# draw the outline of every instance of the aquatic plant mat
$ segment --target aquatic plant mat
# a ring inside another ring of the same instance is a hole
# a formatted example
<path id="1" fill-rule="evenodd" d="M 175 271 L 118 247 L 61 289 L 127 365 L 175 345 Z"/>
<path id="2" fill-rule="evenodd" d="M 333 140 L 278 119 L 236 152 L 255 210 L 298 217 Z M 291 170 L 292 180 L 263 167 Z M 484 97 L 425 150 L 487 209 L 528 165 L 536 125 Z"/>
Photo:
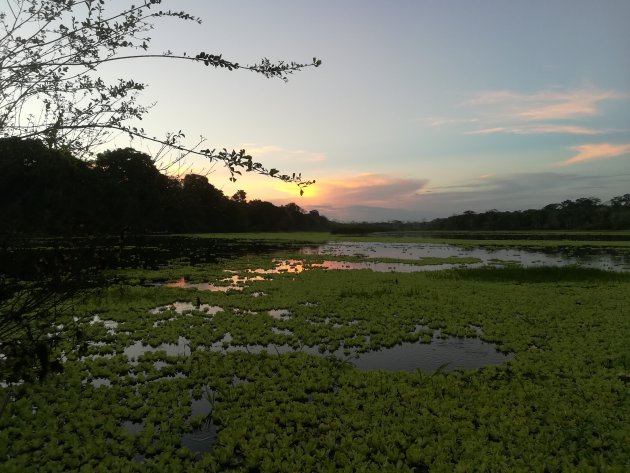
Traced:
<path id="1" fill-rule="evenodd" d="M 375 471 L 526 471 L 627 471 L 630 467 L 630 275 L 582 268 L 479 268 L 407 273 L 324 269 L 325 255 L 301 255 L 289 250 L 271 255 L 249 255 L 221 262 L 188 266 L 182 261 L 153 270 L 133 269 L 111 272 L 117 281 L 76 306 L 76 313 L 85 314 L 83 329 L 91 341 L 84 353 L 67 353 L 63 374 L 52 376 L 42 383 L 2 385 L 0 395 L 5 404 L 0 421 L 0 470 L 4 472 L 47 471 Z M 474 264 L 473 260 L 434 260 L 433 264 Z M 448 353 L 427 361 L 443 345 Z"/>

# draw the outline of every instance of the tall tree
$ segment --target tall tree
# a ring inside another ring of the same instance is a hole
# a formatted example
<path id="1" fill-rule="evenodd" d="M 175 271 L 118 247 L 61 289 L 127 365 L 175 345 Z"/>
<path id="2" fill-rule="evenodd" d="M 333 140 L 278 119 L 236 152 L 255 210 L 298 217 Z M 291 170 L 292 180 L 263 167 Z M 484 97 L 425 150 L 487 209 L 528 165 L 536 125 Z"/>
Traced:
<path id="1" fill-rule="evenodd" d="M 294 174 L 286 174 L 257 162 L 243 150 L 201 149 L 201 143 L 190 145 L 184 144 L 185 135 L 180 131 L 158 138 L 133 123 L 146 115 L 151 108 L 139 102 L 139 95 L 147 85 L 130 78 L 122 78 L 110 84 L 97 74 L 103 64 L 147 58 L 165 61 L 189 61 L 230 71 L 243 69 L 271 78 L 288 79 L 289 75 L 306 67 L 318 67 L 322 62 L 315 58 L 307 63 L 279 61 L 275 63 L 265 58 L 257 63 L 244 65 L 204 51 L 179 54 L 168 52 L 157 54 L 150 50 L 151 38 L 147 35 L 159 19 L 166 17 L 201 23 L 200 19 L 183 11 L 161 10 L 162 0 L 142 0 L 133 4 L 126 0 L 2 0 L 0 10 L 0 136 L 36 137 L 45 140 L 52 148 L 65 148 L 79 156 L 89 155 L 113 133 L 122 132 L 131 136 L 151 141 L 176 152 L 175 161 L 193 153 L 225 165 L 234 181 L 241 172 L 255 172 L 297 184 L 301 188 L 312 183 Z"/>

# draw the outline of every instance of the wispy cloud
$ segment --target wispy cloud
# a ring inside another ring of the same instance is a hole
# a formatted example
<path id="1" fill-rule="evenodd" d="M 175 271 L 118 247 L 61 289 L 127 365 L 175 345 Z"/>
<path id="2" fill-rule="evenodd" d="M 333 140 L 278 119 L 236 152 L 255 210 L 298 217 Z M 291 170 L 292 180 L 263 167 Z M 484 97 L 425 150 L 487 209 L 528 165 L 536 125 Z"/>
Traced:
<path id="1" fill-rule="evenodd" d="M 428 118 L 427 120 L 431 127 L 436 127 L 448 125 L 462 124 L 475 123 L 479 121 L 479 118 Z"/>
<path id="2" fill-rule="evenodd" d="M 600 114 L 599 104 L 604 101 L 623 98 L 620 94 L 610 91 L 588 90 L 576 90 L 568 92 L 544 93 L 537 95 L 527 97 L 532 103 L 528 109 L 520 113 L 521 116 L 529 120 L 557 120 L 572 119 L 584 117 L 596 116 Z"/>
<path id="3" fill-rule="evenodd" d="M 412 221 L 447 216 L 467 210 L 482 212 L 490 209 L 511 210 L 538 208 L 550 203 L 587 196 L 596 196 L 607 199 L 622 192 L 630 177 L 630 173 L 596 174 L 585 175 L 575 172 L 539 172 L 535 173 L 487 174 L 448 185 L 430 186 L 428 180 L 388 176 L 377 174 L 366 174 L 342 179 L 322 180 L 317 183 L 318 189 L 311 198 L 274 199 L 275 204 L 284 204 L 293 201 L 306 208 L 315 208 L 328 217 L 337 220 L 350 221 L 385 221 L 395 219 Z"/>
<path id="4" fill-rule="evenodd" d="M 578 89 L 548 89 L 526 94 L 508 90 L 499 90 L 480 92 L 462 104 L 466 116 L 428 119 L 429 126 L 458 126 L 468 128 L 464 133 L 470 135 L 516 134 L 521 135 L 558 134 L 575 135 L 600 135 L 620 130 L 601 129 L 591 126 L 577 125 L 575 120 L 591 119 L 602 115 L 604 102 L 616 100 L 627 100 L 630 96 L 613 90 L 603 90 L 591 87 Z M 477 118 L 471 119 L 471 115 Z"/>
<path id="5" fill-rule="evenodd" d="M 481 129 L 465 132 L 466 134 L 475 135 L 487 135 L 500 133 L 504 133 L 508 131 L 508 129 L 504 127 L 490 127 L 492 128 L 487 128 Z"/>
<path id="6" fill-rule="evenodd" d="M 597 135 L 605 133 L 606 131 L 570 125 L 558 125 L 543 124 L 535 126 L 518 126 L 496 127 L 487 128 L 465 132 L 466 134 L 473 135 L 487 135 L 501 133 L 505 133 L 523 135 L 548 134 L 565 134 L 588 135 Z"/>
<path id="7" fill-rule="evenodd" d="M 557 164 L 561 165 L 571 165 L 588 161 L 612 158 L 618 157 L 626 155 L 630 155 L 630 144 L 620 144 L 598 143 L 596 144 L 585 144 L 572 147 L 572 150 L 577 151 L 576 155 Z"/>
<path id="8" fill-rule="evenodd" d="M 241 145 L 247 152 L 249 154 L 253 156 L 255 160 L 259 157 L 262 158 L 273 158 L 278 160 L 296 162 L 309 163 L 326 161 L 327 159 L 326 154 L 319 152 L 310 152 L 312 151 L 290 149 L 274 145 L 262 145 L 254 143 L 247 143 Z"/>
<path id="9" fill-rule="evenodd" d="M 545 90 L 529 94 L 525 94 L 504 90 L 482 92 L 470 100 L 469 104 L 505 118 L 519 118 L 529 121 L 564 120 L 595 116 L 601 114 L 600 103 L 609 100 L 628 98 L 626 96 L 614 91 L 609 91 L 592 88 L 562 90 Z"/>

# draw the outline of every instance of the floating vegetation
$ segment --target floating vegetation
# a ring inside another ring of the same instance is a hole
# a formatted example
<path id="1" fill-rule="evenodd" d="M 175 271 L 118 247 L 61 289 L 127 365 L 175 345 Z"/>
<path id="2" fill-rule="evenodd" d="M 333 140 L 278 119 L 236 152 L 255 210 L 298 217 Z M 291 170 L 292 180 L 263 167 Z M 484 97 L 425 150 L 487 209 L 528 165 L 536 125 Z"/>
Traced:
<path id="1" fill-rule="evenodd" d="M 187 355 L 191 353 L 189 340 L 180 336 L 178 339 L 177 343 L 163 343 L 157 346 L 146 345 L 141 341 L 137 341 L 131 345 L 125 348 L 123 354 L 131 361 L 136 361 L 141 356 L 149 352 L 165 352 L 168 356 Z"/>
<path id="2" fill-rule="evenodd" d="M 93 316 L 92 320 L 90 321 L 90 325 L 101 324 L 107 331 L 108 335 L 115 335 L 115 332 L 118 326 L 118 322 L 111 320 L 102 320 L 98 314 Z"/>
<path id="3" fill-rule="evenodd" d="M 295 247 L 282 254 L 249 256 L 190 268 L 179 262 L 175 271 L 189 282 L 208 281 L 219 285 L 229 268 L 242 290 L 190 291 L 184 286 L 173 287 L 140 285 L 175 273 L 174 267 L 146 270 L 97 292 L 76 306 L 77 313 L 92 314 L 81 328 L 90 342 L 81 357 L 68 350 L 63 372 L 44 381 L 0 386 L 0 395 L 7 401 L 0 419 L 0 471 L 99 470 L 146 471 L 624 471 L 628 466 L 627 431 L 630 415 L 627 392 L 630 375 L 628 298 L 630 274 L 573 267 L 542 268 L 504 267 L 422 272 L 329 271 L 317 266 L 312 270 L 286 270 L 270 279 L 247 271 L 256 268 L 272 271 L 279 260 L 321 265 L 330 255 L 295 256 Z M 358 263 L 367 258 L 395 258 L 357 246 L 342 264 Z M 401 246 L 405 258 L 421 260 L 411 247 Z M 72 321 L 59 321 L 59 332 L 68 331 Z M 265 280 L 241 280 L 252 275 Z"/>
<path id="4" fill-rule="evenodd" d="M 166 287 L 173 288 L 196 289 L 200 291 L 222 292 L 235 291 L 239 291 L 243 290 L 243 286 L 233 285 L 225 286 L 221 285 L 217 285 L 210 283 L 193 283 L 189 282 L 183 277 L 177 280 L 166 284 Z"/>
<path id="5" fill-rule="evenodd" d="M 284 320 L 290 320 L 291 318 L 291 313 L 289 310 L 285 309 L 272 309 L 267 311 L 268 315 L 275 319 Z"/>
<path id="6" fill-rule="evenodd" d="M 224 310 L 220 307 L 216 306 L 212 306 L 208 304 L 195 303 L 179 301 L 177 301 L 170 304 L 154 308 L 149 310 L 149 313 L 154 314 L 158 314 L 170 311 L 182 314 L 187 312 L 191 314 L 193 310 L 208 315 L 213 315 Z"/>

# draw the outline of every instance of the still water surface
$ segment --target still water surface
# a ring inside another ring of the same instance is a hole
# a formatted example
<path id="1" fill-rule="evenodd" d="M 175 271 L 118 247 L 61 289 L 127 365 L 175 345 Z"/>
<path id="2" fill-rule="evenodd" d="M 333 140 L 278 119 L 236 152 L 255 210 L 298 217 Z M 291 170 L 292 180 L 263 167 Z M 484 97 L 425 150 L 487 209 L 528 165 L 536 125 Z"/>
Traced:
<path id="1" fill-rule="evenodd" d="M 609 248 L 576 248 L 535 250 L 517 247 L 492 249 L 488 248 L 472 248 L 443 244 L 391 243 L 376 242 L 336 242 L 323 245 L 304 247 L 300 250 L 302 254 L 311 254 L 337 256 L 350 256 L 359 255 L 370 258 L 393 258 L 415 260 L 429 257 L 446 258 L 450 257 L 479 258 L 481 263 L 469 264 L 465 267 L 476 267 L 486 265 L 493 265 L 499 262 L 513 262 L 525 267 L 550 266 L 554 267 L 576 265 L 581 267 L 616 271 L 630 271 L 630 251 L 616 250 Z M 347 268 L 339 267 L 333 269 L 371 269 L 377 271 L 429 271 L 461 266 L 460 264 L 437 265 L 422 266 L 401 264 L 364 262 L 360 263 L 344 263 Z"/>

